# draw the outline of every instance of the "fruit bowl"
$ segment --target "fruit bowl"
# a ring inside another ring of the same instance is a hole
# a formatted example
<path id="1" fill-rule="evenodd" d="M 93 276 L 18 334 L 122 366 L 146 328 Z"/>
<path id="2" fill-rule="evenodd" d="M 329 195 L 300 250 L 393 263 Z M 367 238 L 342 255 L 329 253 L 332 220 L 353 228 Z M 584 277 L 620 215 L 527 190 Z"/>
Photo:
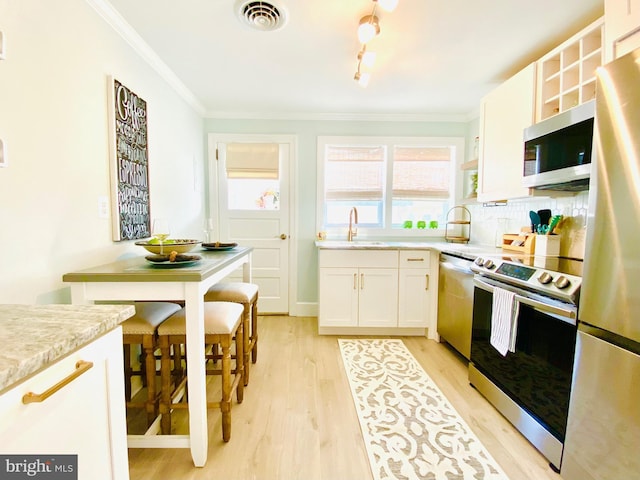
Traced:
<path id="1" fill-rule="evenodd" d="M 161 246 L 157 240 L 147 241 L 139 241 L 135 242 L 135 245 L 141 246 L 151 253 L 158 254 L 163 253 L 168 255 L 171 251 L 175 251 L 180 254 L 188 252 L 192 250 L 202 242 L 194 239 L 166 239 Z"/>

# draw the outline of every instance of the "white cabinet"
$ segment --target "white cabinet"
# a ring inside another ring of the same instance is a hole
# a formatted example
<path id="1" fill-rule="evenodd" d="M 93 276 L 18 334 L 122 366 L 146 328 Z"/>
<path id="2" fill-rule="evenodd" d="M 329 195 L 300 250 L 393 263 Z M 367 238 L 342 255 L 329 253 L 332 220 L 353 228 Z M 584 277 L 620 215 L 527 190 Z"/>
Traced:
<path id="1" fill-rule="evenodd" d="M 319 269 L 319 298 L 321 299 L 319 307 L 319 322 L 320 326 L 337 326 L 350 327 L 358 325 L 359 294 L 358 287 L 358 268 L 325 268 L 321 266 Z"/>
<path id="2" fill-rule="evenodd" d="M 400 251 L 399 264 L 398 327 L 428 327 L 430 318 L 432 318 L 432 310 L 434 302 L 431 288 L 430 251 L 426 250 L 418 250 L 414 251 Z"/>
<path id="3" fill-rule="evenodd" d="M 428 333 L 429 338 L 437 338 L 435 320 L 437 316 L 437 271 L 435 277 L 431 272 L 431 265 L 438 265 L 431 258 L 433 254 L 430 250 L 378 249 L 373 250 L 350 248 L 346 249 L 319 249 L 319 334 L 375 334 L 424 335 Z"/>
<path id="4" fill-rule="evenodd" d="M 42 456 L 67 454 L 78 455 L 78 479 L 129 479 L 125 414 L 121 327 L 118 327 L 0 395 L 0 442 L 3 454 L 29 454 Z M 23 396 L 30 392 L 41 394 L 60 382 L 64 383 L 61 388 L 46 399 L 33 403 L 23 403 Z M 73 373 L 80 374 L 73 379 Z"/>
<path id="5" fill-rule="evenodd" d="M 398 268 L 360 268 L 358 276 L 359 309 L 358 314 L 358 325 L 362 327 L 396 327 L 398 317 Z M 397 259 L 397 252 L 387 252 L 396 254 Z"/>
<path id="6" fill-rule="evenodd" d="M 604 18 L 600 18 L 584 29 L 541 58 L 538 63 L 538 100 L 536 110 L 536 121 L 541 121 L 545 119 L 595 98 L 596 80 L 596 69 L 603 64 L 603 38 Z"/>
<path id="7" fill-rule="evenodd" d="M 398 252 L 385 250 L 319 250 L 319 257 L 319 323 L 320 327 L 385 327 L 397 325 L 398 286 Z"/>
<path id="8" fill-rule="evenodd" d="M 524 145 L 522 132 L 534 122 L 534 99 L 536 64 L 532 63 L 484 97 L 481 103 L 479 168 L 477 201 L 488 202 L 530 196 L 531 190 L 522 186 Z"/>
<path id="9" fill-rule="evenodd" d="M 605 0 L 605 61 L 607 62 L 619 57 L 637 48 L 640 48 L 640 0 Z"/>

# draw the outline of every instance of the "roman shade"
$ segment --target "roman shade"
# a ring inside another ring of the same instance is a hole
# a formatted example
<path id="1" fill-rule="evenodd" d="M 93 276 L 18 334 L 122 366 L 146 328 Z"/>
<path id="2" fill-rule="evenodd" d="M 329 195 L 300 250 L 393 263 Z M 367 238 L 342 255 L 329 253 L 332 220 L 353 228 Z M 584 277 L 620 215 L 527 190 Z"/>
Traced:
<path id="1" fill-rule="evenodd" d="M 393 177 L 392 190 L 394 199 L 411 199 L 444 198 L 449 198 L 450 172 L 450 164 L 453 150 L 449 147 L 423 147 L 403 146 L 394 148 L 393 161 Z"/>
<path id="2" fill-rule="evenodd" d="M 382 146 L 363 147 L 355 146 L 327 146 L 326 154 L 325 195 L 326 200 L 381 200 L 383 196 L 386 148 Z"/>
<path id="3" fill-rule="evenodd" d="M 279 145 L 276 143 L 232 143 L 227 145 L 226 152 L 226 166 L 227 178 L 240 179 L 278 179 L 279 175 Z"/>

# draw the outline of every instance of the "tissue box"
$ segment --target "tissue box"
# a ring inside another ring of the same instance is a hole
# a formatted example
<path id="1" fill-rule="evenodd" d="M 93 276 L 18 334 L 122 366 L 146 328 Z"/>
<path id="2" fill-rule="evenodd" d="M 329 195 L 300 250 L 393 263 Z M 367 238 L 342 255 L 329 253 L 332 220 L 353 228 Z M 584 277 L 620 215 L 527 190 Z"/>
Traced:
<path id="1" fill-rule="evenodd" d="M 558 256 L 560 252 L 560 236 L 556 235 L 536 235 L 535 246 L 535 255 L 548 256 Z"/>

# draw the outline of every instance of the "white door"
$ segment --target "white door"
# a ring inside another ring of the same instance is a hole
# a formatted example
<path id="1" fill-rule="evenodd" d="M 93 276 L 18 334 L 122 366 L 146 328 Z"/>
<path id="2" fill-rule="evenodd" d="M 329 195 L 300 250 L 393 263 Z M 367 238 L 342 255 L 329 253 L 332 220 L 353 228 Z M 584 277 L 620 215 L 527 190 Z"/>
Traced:
<path id="1" fill-rule="evenodd" d="M 289 136 L 253 135 L 210 135 L 211 158 L 210 167 L 211 177 L 209 192 L 214 230 L 210 241 L 231 242 L 253 247 L 252 262 L 252 281 L 259 286 L 259 313 L 289 313 L 290 201 L 290 171 L 295 153 L 295 139 Z M 240 273 L 237 278 L 231 277 L 235 281 L 239 281 Z"/>

